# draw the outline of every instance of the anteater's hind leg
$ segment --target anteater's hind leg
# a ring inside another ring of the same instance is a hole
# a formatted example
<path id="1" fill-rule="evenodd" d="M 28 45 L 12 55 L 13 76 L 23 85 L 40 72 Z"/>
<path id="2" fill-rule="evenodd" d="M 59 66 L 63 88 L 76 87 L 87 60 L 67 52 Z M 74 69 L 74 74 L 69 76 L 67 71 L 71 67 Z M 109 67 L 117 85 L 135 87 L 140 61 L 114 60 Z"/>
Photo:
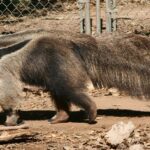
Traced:
<path id="1" fill-rule="evenodd" d="M 95 103 L 92 101 L 90 99 L 86 94 L 79 91 L 69 90 L 65 91 L 59 93 L 57 90 L 57 94 L 52 93 L 52 97 L 54 101 L 55 105 L 57 109 L 57 114 L 51 119 L 51 123 L 57 123 L 64 122 L 68 121 L 69 117 L 70 103 L 72 103 L 76 105 L 85 109 L 85 110 L 88 114 L 89 119 L 89 123 L 93 123 L 95 120 L 97 113 L 97 109 Z"/>
<path id="2" fill-rule="evenodd" d="M 52 97 L 54 101 L 55 107 L 56 105 L 57 112 L 55 116 L 50 119 L 50 123 L 54 124 L 56 123 L 60 123 L 67 122 L 69 118 L 70 103 L 71 102 L 67 101 L 63 95 L 61 96 L 59 96 L 54 93 L 52 93 Z"/>
<path id="3" fill-rule="evenodd" d="M 69 117 L 69 115 L 67 111 L 61 110 L 57 110 L 57 111 L 56 115 L 49 120 L 51 124 L 61 123 L 66 122 L 68 121 Z"/>
<path id="4" fill-rule="evenodd" d="M 89 123 L 94 123 L 97 115 L 97 109 L 96 105 L 88 96 L 88 95 L 82 92 L 78 91 L 74 92 L 72 92 L 70 96 L 71 102 L 80 107 L 84 108 L 85 110 L 88 114 L 89 119 Z"/>

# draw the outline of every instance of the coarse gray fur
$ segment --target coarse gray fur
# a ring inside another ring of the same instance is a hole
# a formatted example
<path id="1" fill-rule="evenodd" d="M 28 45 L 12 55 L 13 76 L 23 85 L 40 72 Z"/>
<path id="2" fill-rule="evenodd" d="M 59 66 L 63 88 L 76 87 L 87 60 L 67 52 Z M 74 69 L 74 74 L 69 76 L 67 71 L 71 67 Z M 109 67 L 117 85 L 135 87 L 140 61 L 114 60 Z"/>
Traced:
<path id="1" fill-rule="evenodd" d="M 150 38 L 146 36 L 139 35 L 133 34 L 126 34 L 128 35 L 124 35 L 101 37 L 97 38 L 98 48 L 100 52 L 101 56 L 97 55 L 98 57 L 99 58 L 95 58 L 100 62 L 96 62 L 101 66 L 100 72 L 98 72 L 99 76 L 99 80 L 104 87 L 106 86 L 111 87 L 118 87 L 120 90 L 127 91 L 128 94 L 135 96 L 135 95 L 140 97 L 140 96 L 144 95 L 145 97 L 149 98 L 150 92 L 150 75 L 149 77 L 150 71 Z"/>

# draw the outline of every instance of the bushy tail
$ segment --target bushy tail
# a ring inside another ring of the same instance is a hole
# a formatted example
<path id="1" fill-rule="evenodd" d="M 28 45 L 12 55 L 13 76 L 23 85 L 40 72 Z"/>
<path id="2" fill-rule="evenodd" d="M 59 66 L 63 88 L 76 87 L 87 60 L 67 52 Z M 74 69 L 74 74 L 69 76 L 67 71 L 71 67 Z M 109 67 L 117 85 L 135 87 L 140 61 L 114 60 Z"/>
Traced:
<path id="1" fill-rule="evenodd" d="M 150 38 L 138 35 L 135 35 L 131 34 L 133 35 L 119 36 L 112 36 L 114 35 L 104 38 L 97 38 L 98 48 L 98 52 L 95 58 L 94 62 L 96 69 L 96 75 L 98 78 L 98 85 L 110 88 L 108 87 L 115 87 L 122 91 L 124 91 L 133 96 L 137 96 L 139 97 L 143 96 L 146 98 L 150 98 Z"/>

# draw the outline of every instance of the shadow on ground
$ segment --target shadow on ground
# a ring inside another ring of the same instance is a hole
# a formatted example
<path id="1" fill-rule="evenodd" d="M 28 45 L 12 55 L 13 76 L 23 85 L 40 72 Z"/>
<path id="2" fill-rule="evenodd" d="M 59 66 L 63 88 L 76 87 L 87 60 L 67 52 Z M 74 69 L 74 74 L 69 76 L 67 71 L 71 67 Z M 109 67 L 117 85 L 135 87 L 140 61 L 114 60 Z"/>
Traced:
<path id="1" fill-rule="evenodd" d="M 131 110 L 123 109 L 99 109 L 97 110 L 98 116 L 108 116 L 125 117 L 150 117 L 150 111 L 148 112 Z M 21 119 L 26 120 L 45 120 L 49 119 L 54 116 L 56 112 L 55 111 L 41 110 L 35 110 L 31 111 L 21 111 L 19 112 L 21 117 Z M 75 111 L 71 112 L 70 117 L 70 122 L 86 122 L 87 116 L 87 115 L 84 111 L 80 110 L 82 111 Z M 5 119 L 5 115 L 4 113 L 0 113 L 0 123 L 3 123 Z"/>

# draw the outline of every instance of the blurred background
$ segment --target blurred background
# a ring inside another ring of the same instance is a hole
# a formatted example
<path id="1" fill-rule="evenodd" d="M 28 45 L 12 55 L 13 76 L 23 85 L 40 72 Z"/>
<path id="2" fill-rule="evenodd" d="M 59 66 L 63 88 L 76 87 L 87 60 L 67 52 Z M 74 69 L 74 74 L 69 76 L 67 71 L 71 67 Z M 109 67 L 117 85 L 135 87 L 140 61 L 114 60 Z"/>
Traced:
<path id="1" fill-rule="evenodd" d="M 0 33 L 3 34 L 11 33 L 24 30 L 30 29 L 41 28 L 50 29 L 69 30 L 73 32 L 87 32 L 81 30 L 86 30 L 84 26 L 88 23 L 85 21 L 86 15 L 90 15 L 90 26 L 91 34 L 95 35 L 97 31 L 97 24 L 96 14 L 99 13 L 100 24 L 98 24 L 100 27 L 100 32 L 104 33 L 109 31 L 109 28 L 107 31 L 107 25 L 113 26 L 107 22 L 109 17 L 113 20 L 115 24 L 114 31 L 129 33 L 132 32 L 144 34 L 149 35 L 150 33 L 150 0 L 98 0 L 100 1 L 94 0 L 0 0 Z M 108 3 L 112 3 L 112 7 L 108 9 Z M 87 3 L 89 5 L 87 8 Z"/>

